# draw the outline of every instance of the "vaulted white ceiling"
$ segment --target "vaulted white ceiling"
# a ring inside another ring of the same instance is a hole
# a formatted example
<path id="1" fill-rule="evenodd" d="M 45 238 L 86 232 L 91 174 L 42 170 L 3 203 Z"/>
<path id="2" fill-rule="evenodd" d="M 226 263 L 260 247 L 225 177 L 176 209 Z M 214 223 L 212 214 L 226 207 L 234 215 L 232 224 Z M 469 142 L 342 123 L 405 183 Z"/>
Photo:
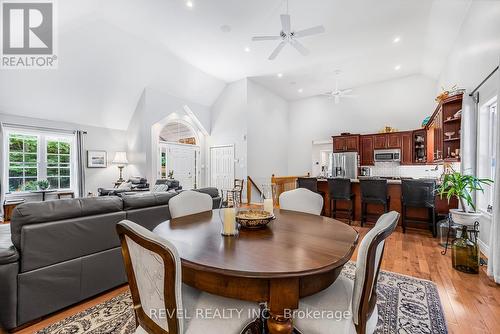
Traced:
<path id="1" fill-rule="evenodd" d="M 297 30 L 320 24 L 325 25 L 325 34 L 302 39 L 303 43 L 311 52 L 306 58 L 287 46 L 274 62 L 267 59 L 277 42 L 250 42 L 253 35 L 279 34 L 280 26 L 279 15 L 285 11 L 284 0 L 191 0 L 193 8 L 186 7 L 186 0 L 58 0 L 59 69 L 49 71 L 0 71 L 0 112 L 15 113 L 22 115 L 118 128 L 126 128 L 142 91 L 146 86 L 156 86 L 175 95 L 205 105 L 212 105 L 226 83 L 248 76 L 289 100 L 322 93 L 334 87 L 336 69 L 343 70 L 339 81 L 342 89 L 420 72 L 436 79 L 444 64 L 472 0 L 290 0 L 289 7 L 293 29 Z M 396 36 L 400 37 L 400 43 L 392 43 Z M 230 27 L 230 32 L 224 32 L 222 26 Z M 397 64 L 401 67 L 397 72 L 394 68 Z M 251 52 L 243 51 L 247 46 Z"/>

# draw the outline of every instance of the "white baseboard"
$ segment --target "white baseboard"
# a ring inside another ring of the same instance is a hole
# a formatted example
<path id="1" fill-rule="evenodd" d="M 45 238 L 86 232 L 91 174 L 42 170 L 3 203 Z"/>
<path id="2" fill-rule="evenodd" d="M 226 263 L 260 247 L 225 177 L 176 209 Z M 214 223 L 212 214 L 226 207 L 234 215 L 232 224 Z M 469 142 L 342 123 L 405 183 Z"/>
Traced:
<path id="1" fill-rule="evenodd" d="M 478 244 L 481 252 L 487 257 L 489 253 L 489 246 L 484 242 L 480 239 L 478 239 Z"/>

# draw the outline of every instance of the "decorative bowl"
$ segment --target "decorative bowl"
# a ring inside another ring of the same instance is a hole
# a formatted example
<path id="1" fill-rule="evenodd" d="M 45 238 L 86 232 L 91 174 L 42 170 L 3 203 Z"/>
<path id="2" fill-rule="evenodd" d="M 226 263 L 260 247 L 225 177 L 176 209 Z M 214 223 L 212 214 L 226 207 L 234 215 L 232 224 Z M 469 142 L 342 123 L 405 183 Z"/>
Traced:
<path id="1" fill-rule="evenodd" d="M 446 132 L 445 135 L 446 137 L 447 135 L 448 139 L 452 139 L 450 138 L 456 133 L 454 132 Z"/>
<path id="2" fill-rule="evenodd" d="M 236 216 L 236 220 L 242 228 L 252 229 L 256 229 L 265 227 L 271 221 L 276 217 L 272 214 L 266 211 L 260 210 L 245 210 L 239 212 Z"/>

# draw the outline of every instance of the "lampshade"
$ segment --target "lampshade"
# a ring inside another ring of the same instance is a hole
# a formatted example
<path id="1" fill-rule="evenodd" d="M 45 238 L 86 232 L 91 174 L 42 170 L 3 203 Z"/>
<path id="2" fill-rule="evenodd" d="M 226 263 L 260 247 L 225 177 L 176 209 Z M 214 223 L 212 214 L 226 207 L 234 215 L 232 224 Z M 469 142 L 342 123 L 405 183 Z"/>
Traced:
<path id="1" fill-rule="evenodd" d="M 121 165 L 128 164 L 127 155 L 126 157 L 126 152 L 116 152 L 115 155 L 114 160 L 111 162 L 114 164 Z"/>

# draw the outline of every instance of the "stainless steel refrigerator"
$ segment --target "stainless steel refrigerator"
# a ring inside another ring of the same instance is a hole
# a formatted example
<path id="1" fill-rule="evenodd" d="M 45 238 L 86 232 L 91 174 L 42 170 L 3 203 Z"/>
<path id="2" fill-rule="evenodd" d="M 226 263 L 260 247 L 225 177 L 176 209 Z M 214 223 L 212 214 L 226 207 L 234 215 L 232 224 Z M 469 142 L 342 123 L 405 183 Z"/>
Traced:
<path id="1" fill-rule="evenodd" d="M 332 177 L 339 177 L 353 179 L 357 179 L 358 175 L 358 156 L 357 152 L 348 152 L 344 153 L 333 153 L 330 155 L 330 159 L 331 173 Z"/>

